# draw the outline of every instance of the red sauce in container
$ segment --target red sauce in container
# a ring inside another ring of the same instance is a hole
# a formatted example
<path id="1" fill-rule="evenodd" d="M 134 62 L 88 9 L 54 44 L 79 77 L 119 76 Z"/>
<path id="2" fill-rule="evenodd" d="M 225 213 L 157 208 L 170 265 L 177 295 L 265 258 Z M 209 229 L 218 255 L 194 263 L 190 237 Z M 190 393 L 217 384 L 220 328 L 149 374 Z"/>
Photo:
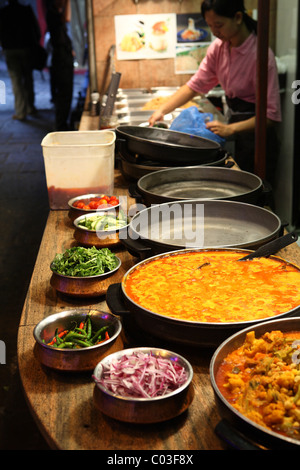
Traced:
<path id="1" fill-rule="evenodd" d="M 48 187 L 48 192 L 49 202 L 51 209 L 57 210 L 64 209 L 69 209 L 68 202 L 71 199 L 78 196 L 86 194 L 107 193 L 112 189 L 108 186 L 101 185 L 103 186 L 88 187 L 80 188 L 57 188 L 54 186 Z"/>

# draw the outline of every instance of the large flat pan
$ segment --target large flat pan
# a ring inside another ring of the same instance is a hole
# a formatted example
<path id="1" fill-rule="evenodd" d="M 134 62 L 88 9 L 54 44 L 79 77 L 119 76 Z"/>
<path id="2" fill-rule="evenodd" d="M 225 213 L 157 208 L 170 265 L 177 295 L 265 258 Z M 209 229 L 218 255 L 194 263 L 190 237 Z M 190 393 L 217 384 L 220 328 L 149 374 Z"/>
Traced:
<path id="1" fill-rule="evenodd" d="M 121 125 L 116 128 L 116 144 L 122 154 L 122 148 L 128 153 L 142 155 L 152 160 L 167 163 L 173 162 L 184 163 L 187 165 L 209 163 L 217 160 L 222 150 L 221 146 L 217 143 L 201 137 L 161 128 L 149 128 L 138 126 L 131 126 Z"/>
<path id="2" fill-rule="evenodd" d="M 295 439 L 283 436 L 257 424 L 244 416 L 231 405 L 223 396 L 216 382 L 216 375 L 220 365 L 229 353 L 241 346 L 244 343 L 247 332 L 254 331 L 257 339 L 267 332 L 278 330 L 284 332 L 292 332 L 299 331 L 300 327 L 300 320 L 296 313 L 296 318 L 285 318 L 271 319 L 262 323 L 260 322 L 255 325 L 249 326 L 227 338 L 216 350 L 211 360 L 210 367 L 210 373 L 211 383 L 214 391 L 217 407 L 221 417 L 225 422 L 230 424 L 230 427 L 226 426 L 225 430 L 227 439 L 230 443 L 232 431 L 234 439 L 238 435 L 238 440 L 232 440 L 232 442 L 239 442 L 239 449 L 244 450 L 249 443 L 256 443 L 256 450 L 266 449 L 271 450 L 300 450 L 300 441 Z"/>
<path id="3" fill-rule="evenodd" d="M 127 238 L 121 240 L 132 253 L 136 252 L 139 256 L 144 258 L 156 254 L 168 252 L 180 249 L 193 248 L 235 248 L 254 249 L 278 237 L 281 229 L 281 222 L 277 215 L 263 208 L 249 204 L 232 201 L 206 201 L 191 200 L 187 201 L 180 201 L 154 205 L 141 211 L 134 216 L 130 223 Z"/>
<path id="4" fill-rule="evenodd" d="M 132 326 L 136 325 L 143 330 L 152 336 L 168 342 L 185 344 L 191 347 L 199 346 L 203 347 L 216 348 L 225 340 L 236 332 L 248 327 L 264 323 L 267 320 L 299 316 L 300 305 L 293 309 L 270 318 L 264 319 L 248 320 L 240 322 L 202 322 L 183 320 L 169 317 L 150 310 L 143 307 L 134 301 L 126 292 L 126 280 L 131 273 L 136 270 L 143 269 L 143 266 L 155 259 L 166 258 L 175 254 L 181 253 L 181 251 L 176 251 L 165 254 L 160 254 L 138 263 L 127 271 L 123 277 L 121 284 L 114 284 L 110 285 L 107 293 L 106 300 L 110 309 L 115 315 L 122 316 L 126 322 Z M 240 252 L 241 258 L 252 251 L 246 250 L 241 250 L 235 249 L 234 252 Z M 183 250 L 183 252 L 199 252 L 203 251 L 201 250 Z M 232 249 L 224 249 L 224 251 L 232 251 Z M 160 301 L 164 302 L 163 297 Z"/>
<path id="5" fill-rule="evenodd" d="M 256 203 L 263 190 L 263 182 L 259 177 L 251 173 L 224 168 L 196 166 L 193 167 L 173 168 L 153 172 L 140 178 L 137 184 L 137 190 L 141 195 L 147 205 L 156 204 L 181 200 L 199 199 L 204 200 L 233 200 L 249 203 Z"/>

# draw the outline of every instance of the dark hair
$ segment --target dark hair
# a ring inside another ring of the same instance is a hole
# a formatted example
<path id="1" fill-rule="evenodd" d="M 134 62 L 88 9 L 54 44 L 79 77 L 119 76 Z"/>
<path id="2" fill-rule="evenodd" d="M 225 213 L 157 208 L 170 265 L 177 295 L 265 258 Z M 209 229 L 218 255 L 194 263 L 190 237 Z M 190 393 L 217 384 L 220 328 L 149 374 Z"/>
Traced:
<path id="1" fill-rule="evenodd" d="M 243 12 L 243 20 L 247 27 L 250 32 L 255 31 L 253 32 L 257 33 L 257 22 L 248 15 L 245 8 L 243 0 L 203 0 L 201 7 L 201 12 L 204 19 L 205 19 L 205 13 L 211 10 L 213 10 L 217 15 L 222 16 L 229 18 L 233 18 L 237 12 Z"/>

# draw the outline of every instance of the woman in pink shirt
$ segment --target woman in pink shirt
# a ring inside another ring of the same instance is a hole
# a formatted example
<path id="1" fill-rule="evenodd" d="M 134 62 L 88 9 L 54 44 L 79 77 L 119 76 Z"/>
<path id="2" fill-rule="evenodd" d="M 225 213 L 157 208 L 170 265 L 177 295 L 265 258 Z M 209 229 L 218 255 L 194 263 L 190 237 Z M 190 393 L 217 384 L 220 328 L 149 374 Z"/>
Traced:
<path id="1" fill-rule="evenodd" d="M 181 106 L 197 95 L 204 94 L 219 84 L 225 92 L 227 103 L 229 108 L 228 125 L 218 121 L 207 122 L 207 128 L 216 134 L 227 139 L 235 139 L 235 158 L 242 170 L 254 172 L 254 141 L 255 119 L 256 85 L 256 63 L 257 47 L 256 22 L 247 14 L 242 0 L 204 0 L 201 7 L 202 14 L 206 22 L 216 39 L 209 47 L 206 56 L 195 75 L 150 117 L 149 121 L 150 125 L 163 118 L 164 115 Z M 281 115 L 277 68 L 273 52 L 269 48 L 267 122 L 268 128 L 272 128 L 274 123 L 281 121 Z M 274 167 L 274 159 L 270 166 Z"/>

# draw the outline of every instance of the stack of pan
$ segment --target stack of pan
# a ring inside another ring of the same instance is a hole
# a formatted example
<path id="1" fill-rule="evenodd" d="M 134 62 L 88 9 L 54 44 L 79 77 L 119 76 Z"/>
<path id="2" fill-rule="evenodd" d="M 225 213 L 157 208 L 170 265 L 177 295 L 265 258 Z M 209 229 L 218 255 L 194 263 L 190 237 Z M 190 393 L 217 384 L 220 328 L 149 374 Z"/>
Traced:
<path id="1" fill-rule="evenodd" d="M 188 248 L 197 246 L 197 237 L 193 240 L 185 238 L 182 234 L 195 231 L 201 208 L 203 212 L 203 226 L 204 236 L 202 248 L 215 248 L 219 247 L 236 248 L 255 248 L 279 236 L 282 230 L 282 224 L 277 215 L 264 207 L 264 202 L 269 194 L 260 178 L 251 173 L 225 168 L 196 166 L 192 167 L 177 167 L 150 173 L 142 177 L 130 187 L 131 196 L 135 197 L 139 203 L 144 204 L 144 209 L 134 216 L 129 227 L 127 239 L 123 241 L 131 253 L 143 258 L 159 253 Z M 164 223 L 163 214 L 170 215 L 171 232 L 167 238 L 163 229 Z M 185 216 L 189 208 L 189 219 Z"/>
<path id="2" fill-rule="evenodd" d="M 120 169 L 125 179 L 132 181 L 136 181 L 141 177 L 152 172 L 174 167 L 196 166 L 223 166 L 227 157 L 227 153 L 218 143 L 201 137 L 166 129 L 124 125 L 121 125 L 116 128 L 116 152 L 119 162 Z"/>
<path id="3" fill-rule="evenodd" d="M 221 148 L 219 144 L 213 141 L 193 135 L 164 129 L 135 126 L 119 126 L 116 130 L 116 144 L 131 155 L 142 155 L 165 164 L 178 164 L 171 168 L 149 173 L 140 178 L 137 183 L 138 194 L 146 206 L 151 206 L 135 215 L 130 224 L 127 240 L 123 242 L 132 250 L 131 241 L 146 244 L 147 256 L 163 252 L 193 247 L 181 234 L 185 232 L 182 226 L 189 223 L 193 232 L 199 213 L 197 211 L 200 205 L 204 212 L 204 247 L 229 247 L 252 248 L 278 236 L 281 228 L 281 222 L 275 214 L 259 206 L 263 205 L 264 186 L 261 179 L 250 173 L 211 166 L 220 156 Z M 166 213 L 167 209 L 172 219 L 173 232 L 166 238 L 161 228 L 159 213 L 162 209 Z M 178 210 L 175 216 L 170 209 L 175 203 Z M 190 209 L 189 219 L 183 215 L 186 207 Z"/>

